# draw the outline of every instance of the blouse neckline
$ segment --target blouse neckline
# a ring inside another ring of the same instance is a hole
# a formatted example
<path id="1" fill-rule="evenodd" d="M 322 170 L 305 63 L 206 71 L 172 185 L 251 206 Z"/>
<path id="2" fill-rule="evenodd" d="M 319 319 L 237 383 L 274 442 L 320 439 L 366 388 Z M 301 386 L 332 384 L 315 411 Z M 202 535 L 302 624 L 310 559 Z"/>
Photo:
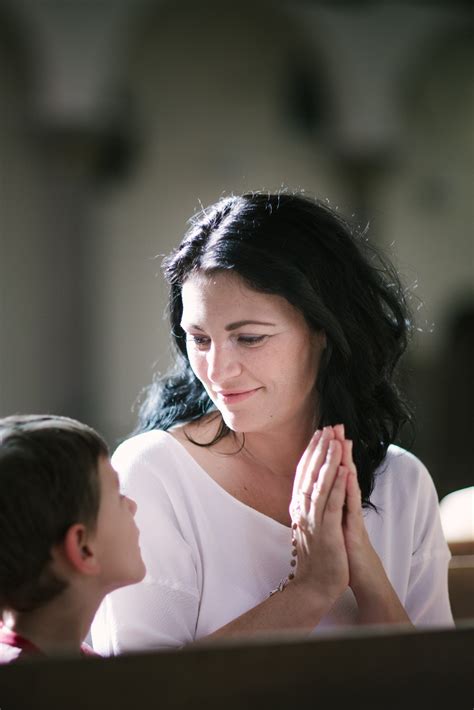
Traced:
<path id="1" fill-rule="evenodd" d="M 235 497 L 225 489 L 197 462 L 189 451 L 169 432 L 160 430 L 160 433 L 164 434 L 174 442 L 179 449 L 185 453 L 201 476 L 207 480 L 213 488 L 220 491 L 220 495 L 235 503 L 235 505 L 256 516 L 272 525 L 277 526 L 277 528 L 287 533 L 291 531 L 291 527 L 286 525 L 254 508 Z"/>

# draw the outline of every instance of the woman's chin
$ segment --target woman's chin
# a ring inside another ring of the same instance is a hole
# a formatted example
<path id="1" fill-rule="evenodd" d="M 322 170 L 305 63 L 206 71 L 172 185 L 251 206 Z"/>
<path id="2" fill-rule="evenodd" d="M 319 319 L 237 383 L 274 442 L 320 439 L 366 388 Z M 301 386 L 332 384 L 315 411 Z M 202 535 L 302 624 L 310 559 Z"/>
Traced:
<path id="1" fill-rule="evenodd" d="M 265 431 L 268 427 L 269 422 L 260 416 L 241 413 L 231 413 L 221 410 L 221 414 L 224 421 L 228 428 L 233 432 L 242 434 L 247 433 L 257 433 L 261 431 Z"/>
<path id="2" fill-rule="evenodd" d="M 248 417 L 246 423 L 246 418 L 229 412 L 220 410 L 224 422 L 228 428 L 232 431 L 236 433 L 244 433 L 247 429 L 246 424 L 248 424 Z"/>

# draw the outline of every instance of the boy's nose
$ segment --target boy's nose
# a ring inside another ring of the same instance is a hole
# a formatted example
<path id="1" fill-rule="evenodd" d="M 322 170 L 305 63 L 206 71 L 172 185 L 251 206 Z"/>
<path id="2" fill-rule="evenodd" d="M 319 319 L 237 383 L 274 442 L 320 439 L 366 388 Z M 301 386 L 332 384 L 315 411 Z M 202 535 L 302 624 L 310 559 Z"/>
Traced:
<path id="1" fill-rule="evenodd" d="M 131 511 L 132 515 L 136 515 L 135 514 L 137 510 L 137 505 L 134 499 L 131 498 L 127 496 L 128 503 L 130 511 Z"/>

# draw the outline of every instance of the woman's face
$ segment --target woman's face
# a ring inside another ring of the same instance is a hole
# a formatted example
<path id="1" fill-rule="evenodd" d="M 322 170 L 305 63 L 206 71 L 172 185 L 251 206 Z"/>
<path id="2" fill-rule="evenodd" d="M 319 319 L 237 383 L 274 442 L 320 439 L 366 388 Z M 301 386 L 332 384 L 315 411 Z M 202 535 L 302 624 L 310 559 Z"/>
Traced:
<path id="1" fill-rule="evenodd" d="M 250 289 L 238 275 L 225 272 L 207 274 L 199 273 L 192 276 L 184 283 L 182 291 L 183 309 L 182 326 L 186 334 L 188 357 L 193 370 L 206 389 L 209 396 L 221 413 L 228 428 L 238 432 L 256 432 L 282 429 L 294 426 L 313 427 L 315 414 L 315 386 L 321 354 L 325 346 L 325 335 L 311 330 L 301 313 L 280 296 L 262 293 Z"/>

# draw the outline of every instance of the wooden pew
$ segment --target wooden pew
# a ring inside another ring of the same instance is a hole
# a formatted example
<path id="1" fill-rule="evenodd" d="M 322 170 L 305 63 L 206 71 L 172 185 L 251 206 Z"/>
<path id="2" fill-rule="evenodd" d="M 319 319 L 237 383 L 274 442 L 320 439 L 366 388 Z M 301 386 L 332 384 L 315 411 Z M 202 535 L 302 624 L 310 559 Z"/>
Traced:
<path id="1" fill-rule="evenodd" d="M 474 622 L 465 622 L 456 629 L 420 631 L 391 628 L 373 627 L 305 639 L 298 636 L 275 636 L 258 639 L 197 644 L 181 650 L 129 655 L 107 659 L 44 659 L 0 667 L 0 710 L 90 710 L 203 709 L 208 710 L 267 709 L 334 708 L 392 710 L 411 708 L 472 708 L 474 704 Z"/>
<path id="2" fill-rule="evenodd" d="M 440 503 L 440 515 L 444 533 L 452 554 L 449 570 L 449 591 L 451 606 L 456 623 L 468 619 L 474 618 L 474 485 L 448 494 Z"/>

